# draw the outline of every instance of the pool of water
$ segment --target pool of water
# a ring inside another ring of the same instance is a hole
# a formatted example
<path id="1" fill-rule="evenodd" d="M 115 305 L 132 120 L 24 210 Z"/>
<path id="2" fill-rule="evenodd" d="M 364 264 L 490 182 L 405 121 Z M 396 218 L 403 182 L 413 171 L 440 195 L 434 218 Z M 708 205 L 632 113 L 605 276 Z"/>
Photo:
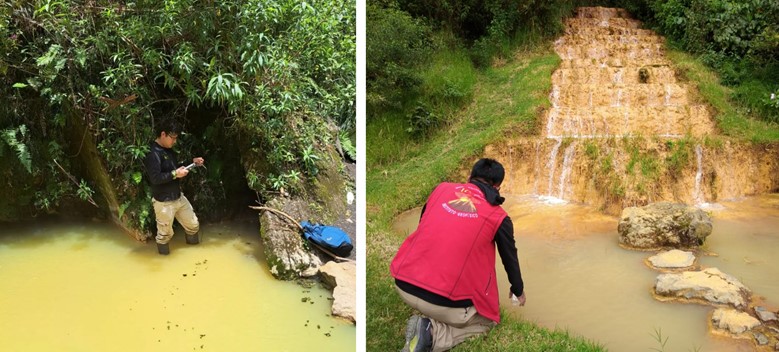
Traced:
<path id="1" fill-rule="evenodd" d="M 611 351 L 646 351 L 663 348 L 659 340 L 666 341 L 664 351 L 753 351 L 753 345 L 747 340 L 736 340 L 709 332 L 709 316 L 714 308 L 702 305 L 655 301 L 651 294 L 655 278 L 659 273 L 647 267 L 643 261 L 656 252 L 631 251 L 619 247 L 617 230 L 618 218 L 604 215 L 590 207 L 573 204 L 552 204 L 531 196 L 508 196 L 504 207 L 512 218 L 527 298 L 526 307 L 515 307 L 505 300 L 500 301 L 507 312 L 545 327 L 563 329 L 599 343 Z M 779 245 L 779 195 L 774 194 L 710 206 L 714 227 L 703 249 L 715 255 L 702 257 L 699 262 L 703 267 L 716 267 L 740 280 L 774 310 L 779 306 L 779 257 L 775 254 Z M 395 231 L 406 234 L 414 230 L 419 220 L 419 209 L 414 209 L 399 216 L 394 224 Z M 507 292 L 509 285 L 498 257 L 496 265 L 501 292 Z"/>
<path id="2" fill-rule="evenodd" d="M 355 351 L 356 330 L 353 324 L 330 316 L 331 293 L 317 285 L 307 289 L 295 283 L 276 281 L 269 273 L 263 257 L 256 220 L 222 224 L 206 225 L 201 229 L 202 243 L 195 246 L 186 246 L 181 228 L 171 242 L 171 255 L 158 256 L 154 244 L 139 244 L 109 225 L 93 223 L 85 224 L 48 224 L 0 229 L 0 343 L 3 351 L 261 351 Z"/>

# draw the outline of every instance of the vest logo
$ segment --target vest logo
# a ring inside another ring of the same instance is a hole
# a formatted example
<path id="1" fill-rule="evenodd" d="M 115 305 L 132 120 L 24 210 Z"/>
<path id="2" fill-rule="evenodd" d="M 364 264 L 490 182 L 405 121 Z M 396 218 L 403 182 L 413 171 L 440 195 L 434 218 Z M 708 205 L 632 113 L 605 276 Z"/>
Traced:
<path id="1" fill-rule="evenodd" d="M 442 204 L 445 211 L 455 216 L 466 218 L 478 218 L 476 206 L 481 203 L 475 196 L 472 191 L 464 187 L 457 187 L 454 193 L 455 199 Z"/>

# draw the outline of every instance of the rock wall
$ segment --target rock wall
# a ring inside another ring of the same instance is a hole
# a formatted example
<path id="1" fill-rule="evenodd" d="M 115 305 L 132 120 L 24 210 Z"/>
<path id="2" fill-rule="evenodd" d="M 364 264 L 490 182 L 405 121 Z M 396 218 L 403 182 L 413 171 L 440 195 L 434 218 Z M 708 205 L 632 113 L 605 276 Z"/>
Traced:
<path id="1" fill-rule="evenodd" d="M 645 137 L 582 140 L 572 139 L 558 140 L 539 138 L 509 140 L 488 146 L 482 155 L 502 161 L 508 175 L 502 186 L 502 192 L 508 194 L 531 194 L 556 197 L 570 201 L 598 206 L 608 213 L 617 214 L 625 207 L 643 205 L 664 200 L 688 204 L 709 203 L 779 190 L 779 146 L 731 142 L 726 139 L 708 140 L 667 140 Z M 700 168 L 695 145 L 700 145 Z"/>

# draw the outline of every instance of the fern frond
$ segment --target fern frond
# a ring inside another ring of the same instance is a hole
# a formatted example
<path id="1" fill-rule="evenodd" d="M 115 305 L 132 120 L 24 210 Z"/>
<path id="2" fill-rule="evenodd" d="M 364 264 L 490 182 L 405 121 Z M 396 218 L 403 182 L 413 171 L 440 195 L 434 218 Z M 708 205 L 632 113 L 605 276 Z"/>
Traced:
<path id="1" fill-rule="evenodd" d="M 341 144 L 341 146 L 346 154 L 350 157 L 349 158 L 356 161 L 356 148 L 355 148 L 347 134 L 343 133 L 339 134 L 339 136 Z"/>
<path id="2" fill-rule="evenodd" d="M 31 167 L 31 157 L 27 147 L 22 141 L 17 139 L 17 129 L 12 128 L 10 129 L 2 130 L 1 134 L 3 139 L 10 148 L 16 151 L 18 159 L 28 172 L 32 174 Z M 24 138 L 27 130 L 25 125 L 21 125 L 18 129 L 18 131 Z"/>

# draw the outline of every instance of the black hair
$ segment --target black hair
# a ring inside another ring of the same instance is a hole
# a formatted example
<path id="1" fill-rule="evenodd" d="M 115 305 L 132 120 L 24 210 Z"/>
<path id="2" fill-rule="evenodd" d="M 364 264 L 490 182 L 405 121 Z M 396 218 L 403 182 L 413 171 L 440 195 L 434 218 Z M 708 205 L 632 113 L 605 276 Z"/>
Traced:
<path id="1" fill-rule="evenodd" d="M 177 135 L 182 131 L 182 127 L 176 120 L 172 119 L 166 119 L 156 124 L 155 129 L 156 137 L 160 136 L 163 131 L 168 135 L 174 134 Z"/>
<path id="2" fill-rule="evenodd" d="M 488 158 L 482 158 L 475 163 L 471 172 L 470 179 L 481 179 L 489 183 L 493 186 L 501 184 L 505 175 L 505 171 L 502 165 L 496 160 Z"/>

